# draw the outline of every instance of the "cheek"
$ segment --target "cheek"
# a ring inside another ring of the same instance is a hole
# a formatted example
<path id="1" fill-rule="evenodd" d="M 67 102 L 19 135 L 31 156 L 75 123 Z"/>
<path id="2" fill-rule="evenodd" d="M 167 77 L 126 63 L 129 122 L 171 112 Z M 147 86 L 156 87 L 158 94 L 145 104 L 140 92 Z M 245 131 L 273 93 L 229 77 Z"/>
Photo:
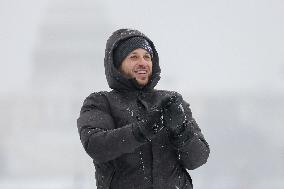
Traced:
<path id="1" fill-rule="evenodd" d="M 121 71 L 123 74 L 129 77 L 131 77 L 133 73 L 132 72 L 133 66 L 129 63 L 124 62 L 126 63 L 122 64 Z"/>
<path id="2" fill-rule="evenodd" d="M 130 64 L 127 62 L 123 62 L 122 65 L 122 67 L 121 67 L 123 71 L 124 72 L 128 72 L 129 68 L 130 68 Z"/>
<path id="3" fill-rule="evenodd" d="M 152 73 L 153 66 L 152 62 L 150 62 L 149 65 L 150 70 Z"/>

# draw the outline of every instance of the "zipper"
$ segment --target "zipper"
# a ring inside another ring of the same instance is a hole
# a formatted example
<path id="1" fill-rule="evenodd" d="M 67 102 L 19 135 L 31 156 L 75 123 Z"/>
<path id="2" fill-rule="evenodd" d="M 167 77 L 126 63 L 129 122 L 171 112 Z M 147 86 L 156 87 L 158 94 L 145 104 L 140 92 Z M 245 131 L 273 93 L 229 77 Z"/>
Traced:
<path id="1" fill-rule="evenodd" d="M 152 142 L 150 142 L 151 148 L 151 159 L 152 157 L 151 166 L 151 178 L 152 176 L 151 181 L 152 187 L 150 188 L 154 188 L 154 185 L 153 187 L 154 183 L 154 172 L 153 174 L 154 168 L 154 158 L 153 153 L 154 155 L 153 150 L 153 146 Z"/>
<path id="2" fill-rule="evenodd" d="M 111 188 L 111 183 L 114 177 L 114 175 L 116 172 L 115 168 L 113 172 L 114 173 L 112 173 L 107 186 L 109 186 L 106 188 L 111 189 L 110 186 Z"/>

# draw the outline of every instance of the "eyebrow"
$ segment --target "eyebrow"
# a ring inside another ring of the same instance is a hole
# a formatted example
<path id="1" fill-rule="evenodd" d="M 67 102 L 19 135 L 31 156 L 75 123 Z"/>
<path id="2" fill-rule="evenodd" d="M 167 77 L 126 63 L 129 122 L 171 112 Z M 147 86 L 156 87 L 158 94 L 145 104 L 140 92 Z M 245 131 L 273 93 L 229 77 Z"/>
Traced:
<path id="1" fill-rule="evenodd" d="M 133 53 L 129 53 L 132 54 L 138 54 L 138 52 L 131 52 Z M 145 54 L 149 54 L 150 56 L 150 53 L 146 51 Z"/>

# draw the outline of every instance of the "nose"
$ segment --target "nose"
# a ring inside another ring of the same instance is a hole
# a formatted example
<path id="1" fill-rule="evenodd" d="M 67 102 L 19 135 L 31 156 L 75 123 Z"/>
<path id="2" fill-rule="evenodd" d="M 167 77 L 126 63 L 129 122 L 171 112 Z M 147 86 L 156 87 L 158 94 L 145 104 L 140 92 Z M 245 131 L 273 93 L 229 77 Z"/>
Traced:
<path id="1" fill-rule="evenodd" d="M 145 57 L 139 57 L 138 65 L 141 66 L 145 66 L 149 63 L 143 58 Z"/>

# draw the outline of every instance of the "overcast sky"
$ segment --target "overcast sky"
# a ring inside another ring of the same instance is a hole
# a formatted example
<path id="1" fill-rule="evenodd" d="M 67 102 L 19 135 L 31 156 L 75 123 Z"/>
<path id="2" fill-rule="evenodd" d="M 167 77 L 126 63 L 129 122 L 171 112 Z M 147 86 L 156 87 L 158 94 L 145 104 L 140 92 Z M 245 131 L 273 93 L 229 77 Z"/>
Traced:
<path id="1" fill-rule="evenodd" d="M 160 86 L 166 86 L 166 82 L 172 82 L 176 88 L 184 88 L 189 87 L 196 91 L 222 91 L 227 90 L 231 91 L 242 90 L 269 90 L 277 92 L 284 92 L 284 20 L 284 2 L 280 0 L 237 0 L 233 1 L 223 0 L 212 1 L 208 0 L 194 1 L 183 0 L 171 1 L 156 1 L 146 0 L 137 2 L 129 0 L 119 1 L 104 0 L 97 2 L 104 6 L 105 13 L 111 25 L 111 32 L 118 28 L 123 27 L 137 28 L 145 33 L 153 40 L 157 47 L 160 57 L 162 69 L 162 77 L 166 79 L 161 81 Z M 0 20 L 1 24 L 0 37 L 1 64 L 0 75 L 1 92 L 23 91 L 29 84 L 30 72 L 32 64 L 32 56 L 35 50 L 35 44 L 39 37 L 38 32 L 47 7 L 49 3 L 65 1 L 41 0 L 0 0 Z M 79 1 L 84 5 L 87 1 Z"/>

